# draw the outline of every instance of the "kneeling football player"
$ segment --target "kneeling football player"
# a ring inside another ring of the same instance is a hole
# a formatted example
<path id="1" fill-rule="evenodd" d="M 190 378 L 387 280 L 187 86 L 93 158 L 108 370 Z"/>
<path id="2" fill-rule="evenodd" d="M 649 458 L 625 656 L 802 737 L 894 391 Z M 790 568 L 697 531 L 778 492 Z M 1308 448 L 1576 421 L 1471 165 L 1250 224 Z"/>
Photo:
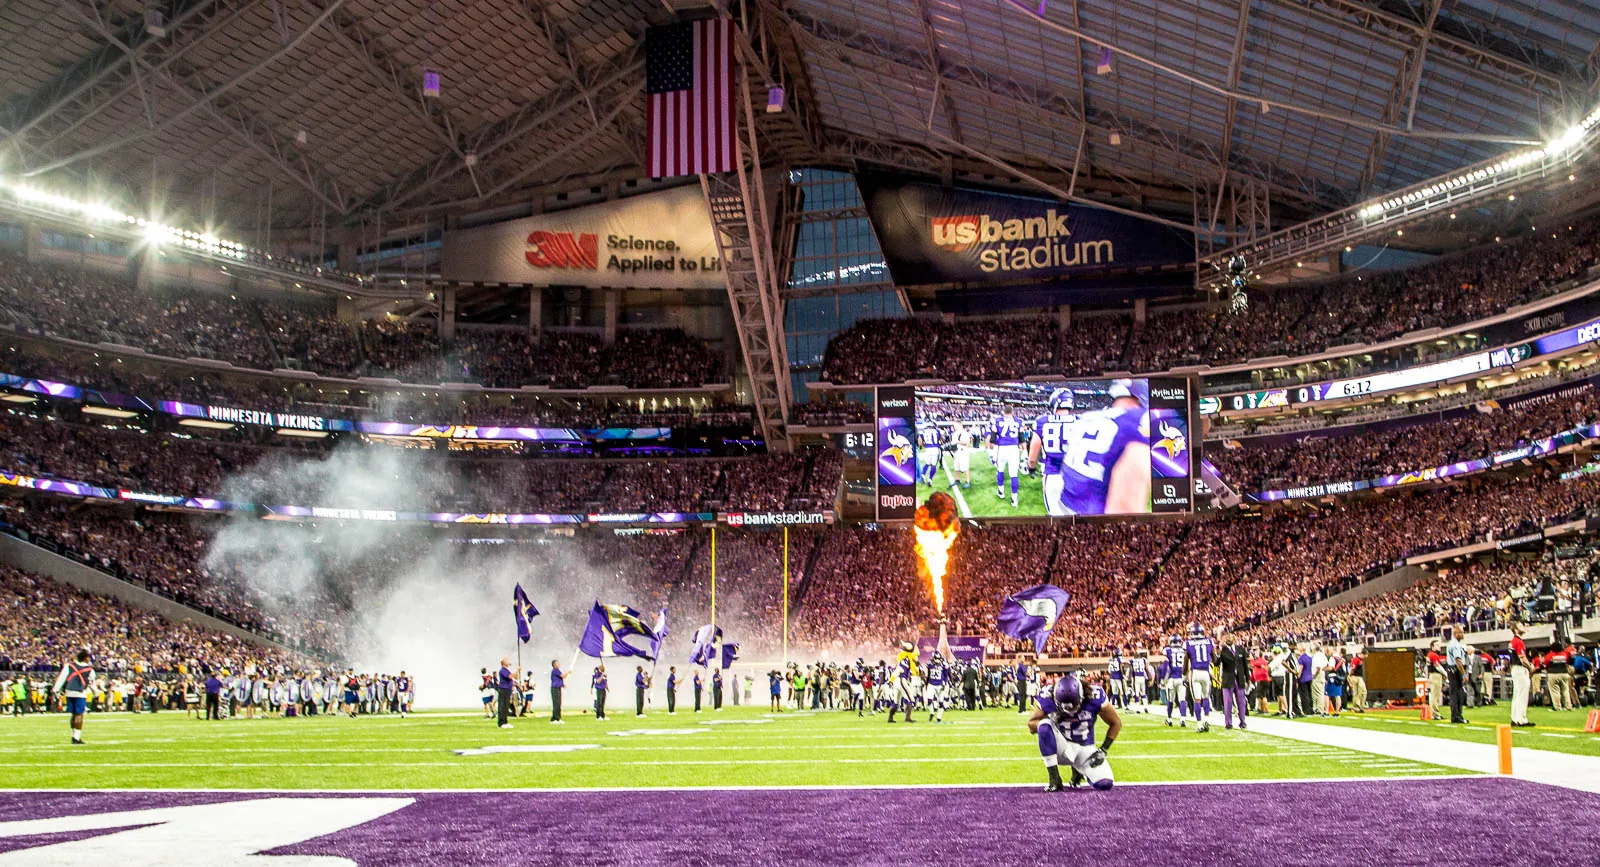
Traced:
<path id="1" fill-rule="evenodd" d="M 1109 790 L 1113 784 L 1113 776 L 1106 755 L 1120 732 L 1122 723 L 1116 709 L 1107 701 L 1104 691 L 1099 686 L 1085 686 L 1076 675 L 1068 673 L 1058 680 L 1050 694 L 1040 696 L 1037 707 L 1028 723 L 1031 732 L 1036 734 L 1049 781 L 1046 792 L 1061 792 L 1064 787 L 1058 766 L 1066 763 L 1072 770 L 1070 786 L 1077 789 L 1086 779 L 1096 790 Z M 1104 741 L 1096 746 L 1094 729 L 1097 718 L 1108 725 Z"/>

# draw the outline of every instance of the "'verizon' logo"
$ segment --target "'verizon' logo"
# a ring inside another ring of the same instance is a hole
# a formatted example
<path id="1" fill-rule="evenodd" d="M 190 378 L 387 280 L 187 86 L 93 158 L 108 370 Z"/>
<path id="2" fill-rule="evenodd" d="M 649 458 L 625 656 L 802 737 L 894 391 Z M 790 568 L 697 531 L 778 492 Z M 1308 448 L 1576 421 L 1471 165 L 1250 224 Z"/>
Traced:
<path id="1" fill-rule="evenodd" d="M 1067 214 L 1050 208 L 1043 216 L 997 220 L 986 214 L 931 218 L 931 236 L 933 244 L 955 252 L 983 246 L 978 256 L 979 269 L 987 273 L 1108 264 L 1114 263 L 1114 246 L 1110 240 L 1071 242 Z M 1032 245 L 1011 242 L 1036 241 Z"/>
<path id="2" fill-rule="evenodd" d="M 526 258 L 530 265 L 541 268 L 556 268 L 576 270 L 598 270 L 598 236 L 592 233 L 555 232 L 540 230 L 531 233 L 527 239 Z"/>

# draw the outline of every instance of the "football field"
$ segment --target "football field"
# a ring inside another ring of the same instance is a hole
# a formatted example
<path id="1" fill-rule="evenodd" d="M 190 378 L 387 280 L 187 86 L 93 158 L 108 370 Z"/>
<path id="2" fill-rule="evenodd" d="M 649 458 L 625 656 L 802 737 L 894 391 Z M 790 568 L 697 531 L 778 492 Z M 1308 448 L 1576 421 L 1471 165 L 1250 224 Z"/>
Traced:
<path id="1" fill-rule="evenodd" d="M 1464 726 L 1448 723 L 1448 709 L 1444 718 L 1425 722 L 1420 719 L 1420 712 L 1413 709 L 1394 711 L 1381 710 L 1358 714 L 1347 712 L 1336 718 L 1319 718 L 1306 720 L 1311 723 L 1376 731 L 1394 731 L 1481 744 L 1496 743 L 1496 725 L 1509 722 L 1509 705 L 1504 702 L 1493 706 L 1467 709 L 1464 715 L 1468 721 Z M 1536 725 L 1531 728 L 1513 728 L 1513 746 L 1600 757 L 1600 735 L 1583 731 L 1589 708 L 1563 712 L 1536 706 L 1528 708 L 1528 719 Z"/>
<path id="2" fill-rule="evenodd" d="M 1600 794 L 1517 779 L 1475 774 L 1385 750 L 1330 746 L 1314 738 L 1330 727 L 1287 723 L 1292 735 L 1166 727 L 1157 717 L 1130 713 L 1109 758 L 1117 784 L 1112 790 L 1046 794 L 1039 752 L 1016 710 L 950 711 L 944 723 L 899 723 L 837 711 L 772 713 L 749 707 L 697 714 L 617 714 L 607 723 L 570 711 L 566 726 L 527 716 L 503 731 L 474 711 L 377 717 L 200 721 L 171 713 L 90 715 L 84 746 L 71 746 L 61 714 L 0 718 L 0 865 L 249 863 L 390 865 L 439 864 L 663 865 L 921 864 L 1056 861 L 1067 863 L 1338 864 L 1571 865 L 1600 863 L 1600 833 L 1570 818 L 1600 812 Z"/>
<path id="3" fill-rule="evenodd" d="M 561 727 L 530 715 L 503 731 L 473 712 L 371 717 L 201 721 L 170 713 L 92 715 L 86 723 L 86 746 L 71 746 L 64 717 L 35 715 L 0 720 L 0 751 L 9 756 L 4 772 L 10 788 L 183 788 L 374 789 L 754 786 L 1043 784 L 1045 775 L 1035 741 L 1015 710 L 951 711 L 943 723 L 888 724 L 883 715 L 861 718 L 839 711 L 769 713 L 763 706 L 697 714 L 615 713 L 609 722 L 571 713 Z M 1169 728 L 1152 716 L 1130 714 L 1111 756 L 1118 782 L 1365 777 L 1456 772 L 1431 765 L 1307 747 L 1292 741 L 1251 733 Z"/>
<path id="4" fill-rule="evenodd" d="M 996 496 L 995 470 L 987 449 L 975 448 L 970 452 L 971 488 L 962 488 L 953 469 L 953 457 L 948 453 L 942 454 L 941 467 L 932 486 L 921 482 L 917 486 L 917 502 L 922 503 L 935 491 L 946 491 L 956 499 L 959 512 L 962 518 L 1039 517 L 1047 515 L 1043 496 L 1041 472 L 1020 477 L 1018 507 L 1012 507 L 1010 481 L 1006 480 L 1003 499 Z"/>

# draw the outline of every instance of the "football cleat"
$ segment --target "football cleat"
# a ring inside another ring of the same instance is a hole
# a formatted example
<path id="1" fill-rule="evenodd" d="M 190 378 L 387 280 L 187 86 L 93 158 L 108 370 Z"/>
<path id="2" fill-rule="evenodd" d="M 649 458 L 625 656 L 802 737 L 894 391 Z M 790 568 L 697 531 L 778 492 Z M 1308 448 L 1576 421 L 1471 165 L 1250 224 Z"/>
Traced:
<path id="1" fill-rule="evenodd" d="M 1061 792 L 1065 788 L 1057 767 L 1047 767 L 1048 777 L 1048 784 L 1044 792 L 1049 793 Z"/>

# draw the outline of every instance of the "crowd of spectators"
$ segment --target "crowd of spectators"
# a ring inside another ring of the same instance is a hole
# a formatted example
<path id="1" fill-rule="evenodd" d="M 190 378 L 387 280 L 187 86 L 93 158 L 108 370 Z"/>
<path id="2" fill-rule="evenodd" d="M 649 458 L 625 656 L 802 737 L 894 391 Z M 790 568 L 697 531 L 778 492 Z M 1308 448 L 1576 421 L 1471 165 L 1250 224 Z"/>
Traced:
<path id="1" fill-rule="evenodd" d="M 266 369 L 277 366 L 276 353 L 248 307 L 224 292 L 138 291 L 130 280 L 56 265 L 31 264 L 17 255 L 0 254 L 0 305 L 13 325 L 95 343 L 104 342 L 137 347 L 175 358 L 202 357 Z"/>
<path id="2" fill-rule="evenodd" d="M 1334 481 L 1358 480 L 1437 467 L 1482 458 L 1600 420 L 1600 393 L 1587 383 L 1557 393 L 1515 401 L 1502 408 L 1492 404 L 1480 404 L 1480 411 L 1468 410 L 1444 421 L 1427 415 L 1409 419 L 1405 425 L 1378 429 L 1360 425 L 1330 430 L 1323 436 L 1255 441 L 1248 439 L 1229 441 L 1223 448 L 1209 448 L 1206 453 L 1228 483 L 1245 492 Z"/>
<path id="3" fill-rule="evenodd" d="M 1442 621 L 1495 622 L 1504 615 L 1507 587 L 1526 583 L 1538 567 L 1474 567 L 1427 579 L 1407 591 L 1312 614 L 1294 611 L 1381 573 L 1408 554 L 1514 534 L 1591 509 L 1600 499 L 1600 482 L 1537 477 L 1345 504 L 1319 512 L 1283 511 L 1267 516 L 1229 516 L 1191 522 L 1097 523 L 969 528 L 958 537 L 944 584 L 950 633 L 986 636 L 997 649 L 1015 645 L 994 627 L 1002 597 L 1032 584 L 1053 582 L 1072 597 L 1046 650 L 1055 655 L 1100 654 L 1115 646 L 1154 648 L 1190 623 L 1247 630 L 1270 622 L 1272 632 L 1385 634 L 1426 629 Z M 168 597 L 261 632 L 337 653 L 350 634 L 347 624 L 388 578 L 437 556 L 437 546 L 465 549 L 450 568 L 490 575 L 510 556 L 520 574 L 566 574 L 581 563 L 595 582 L 644 611 L 670 604 L 677 624 L 710 616 L 709 535 L 696 532 L 625 537 L 594 532 L 509 546 L 469 546 L 410 532 L 328 569 L 338 583 L 284 595 L 267 594 L 252 577 L 250 562 L 223 562 L 206 555 L 220 522 L 210 519 L 34 505 L 11 514 L 12 523 L 68 554 Z M 790 645 L 837 657 L 887 654 L 902 641 L 933 632 L 938 616 L 930 581 L 919 572 L 909 533 L 858 528 L 792 530 L 788 557 Z M 725 531 L 717 535 L 718 622 L 749 649 L 772 649 L 782 639 L 783 535 L 756 531 Z M 662 491 L 692 486 L 723 469 L 691 462 L 674 468 Z M 274 524 L 269 532 L 317 535 L 317 544 L 339 546 L 331 531 Z"/>
<path id="4" fill-rule="evenodd" d="M 793 424 L 820 427 L 872 424 L 874 407 L 867 403 L 848 401 L 819 401 L 814 399 L 808 402 L 791 406 L 791 420 Z"/>
<path id="5" fill-rule="evenodd" d="M 548 426 L 594 428 L 616 426 L 673 427 L 702 426 L 749 427 L 753 415 L 747 407 L 717 403 L 702 397 L 629 398 L 624 396 L 588 399 L 545 396 L 475 394 L 444 390 L 386 390 L 357 387 L 336 388 L 324 383 L 232 372 L 226 375 L 187 368 L 146 358 L 122 358 L 105 353 L 70 353 L 41 357 L 14 343 L 0 348 L 0 372 L 133 396 L 152 404 L 161 400 L 177 400 L 189 403 L 383 421 L 510 426 Z"/>
<path id="6" fill-rule="evenodd" d="M 1132 328 L 1127 316 L 1078 318 L 1059 334 L 1054 320 L 989 319 L 950 322 L 926 318 L 864 320 L 832 339 L 824 355 L 823 379 L 839 384 L 884 383 L 931 377 L 958 380 L 1009 378 L 1042 373 L 1081 375 L 1121 369 L 1154 373 L 1182 365 L 1231 363 L 1277 355 L 1297 356 L 1337 345 L 1385 341 L 1411 331 L 1470 322 L 1542 296 L 1600 263 L 1600 220 L 1590 219 L 1554 232 L 1488 244 L 1404 270 L 1363 273 L 1282 289 L 1252 291 L 1248 315 L 1233 315 L 1224 303 L 1149 313 L 1146 323 Z"/>
<path id="7" fill-rule="evenodd" d="M 176 360 L 195 357 L 225 361 L 242 368 L 270 371 L 292 360 L 300 368 L 328 376 L 370 375 L 417 383 L 468 382 L 506 388 L 537 384 L 570 389 L 610 383 L 635 388 L 692 388 L 726 379 L 723 361 L 702 341 L 677 328 L 624 328 L 609 348 L 597 334 L 547 330 L 535 341 L 521 331 L 463 327 L 452 346 L 445 345 L 434 321 L 379 317 L 355 327 L 339 318 L 331 301 L 308 295 L 291 298 L 242 297 L 219 290 L 139 289 L 124 276 L 52 263 L 30 263 L 17 254 L 0 253 L 0 320 L 14 327 L 87 342 L 126 345 Z"/>
<path id="8" fill-rule="evenodd" d="M 1522 595 L 1552 564 L 1523 560 L 1476 562 L 1431 573 L 1406 588 L 1320 609 L 1300 612 L 1274 621 L 1257 632 L 1300 639 L 1305 638 L 1328 642 L 1359 641 L 1364 643 L 1439 635 L 1446 626 L 1460 624 L 1469 632 L 1508 627 L 1514 619 L 1522 619 L 1513 594 Z"/>
<path id="9" fill-rule="evenodd" d="M 362 351 L 354 329 L 348 324 L 338 319 L 332 305 L 307 298 L 294 303 L 256 299 L 253 304 L 280 358 L 286 363 L 293 358 L 302 369 L 329 376 L 344 377 L 357 373 L 362 359 Z"/>
<path id="10" fill-rule="evenodd" d="M 651 459 L 565 459 L 366 446 L 335 450 L 319 440 L 276 439 L 271 446 L 220 438 L 73 422 L 16 410 L 0 410 L 0 470 L 150 493 L 266 504 L 477 513 L 506 511 L 562 513 L 660 511 L 698 512 L 718 508 L 752 511 L 832 507 L 844 471 L 841 456 L 833 450 L 810 450 L 799 455 L 769 454 L 739 458 Z"/>
<path id="11" fill-rule="evenodd" d="M 1190 523 L 1087 524 L 1047 527 L 994 527 L 964 532 L 955 543 L 946 584 L 951 633 L 986 635 L 997 648 L 1016 644 L 996 631 L 995 620 L 1003 595 L 1046 581 L 1067 589 L 1073 600 L 1060 620 L 1047 650 L 1056 654 L 1103 653 L 1116 646 L 1155 648 L 1191 623 L 1242 628 L 1285 613 L 1304 601 L 1325 598 L 1380 573 L 1407 555 L 1496 536 L 1505 537 L 1600 504 L 1600 486 L 1588 480 L 1532 479 L 1340 505 L 1325 512 L 1282 512 L 1266 517 L 1227 517 Z M 903 532 L 832 531 L 824 539 L 800 616 L 801 637 L 825 647 L 876 647 L 928 632 L 936 621 L 930 586 L 917 576 L 911 541 Z"/>
<path id="12" fill-rule="evenodd" d="M 677 327 L 619 330 L 603 368 L 616 384 L 632 388 L 675 388 L 696 387 L 725 380 L 720 360 L 703 341 L 693 338 Z"/>
<path id="13" fill-rule="evenodd" d="M 229 634 L 185 622 L 174 621 L 107 596 L 91 594 L 0 563 L 0 671 L 53 672 L 73 649 L 91 647 L 97 668 L 105 672 L 135 674 L 164 674 L 201 671 L 210 666 L 241 667 L 252 664 L 259 668 L 303 665 L 306 661 L 293 654 L 252 644 Z"/>

